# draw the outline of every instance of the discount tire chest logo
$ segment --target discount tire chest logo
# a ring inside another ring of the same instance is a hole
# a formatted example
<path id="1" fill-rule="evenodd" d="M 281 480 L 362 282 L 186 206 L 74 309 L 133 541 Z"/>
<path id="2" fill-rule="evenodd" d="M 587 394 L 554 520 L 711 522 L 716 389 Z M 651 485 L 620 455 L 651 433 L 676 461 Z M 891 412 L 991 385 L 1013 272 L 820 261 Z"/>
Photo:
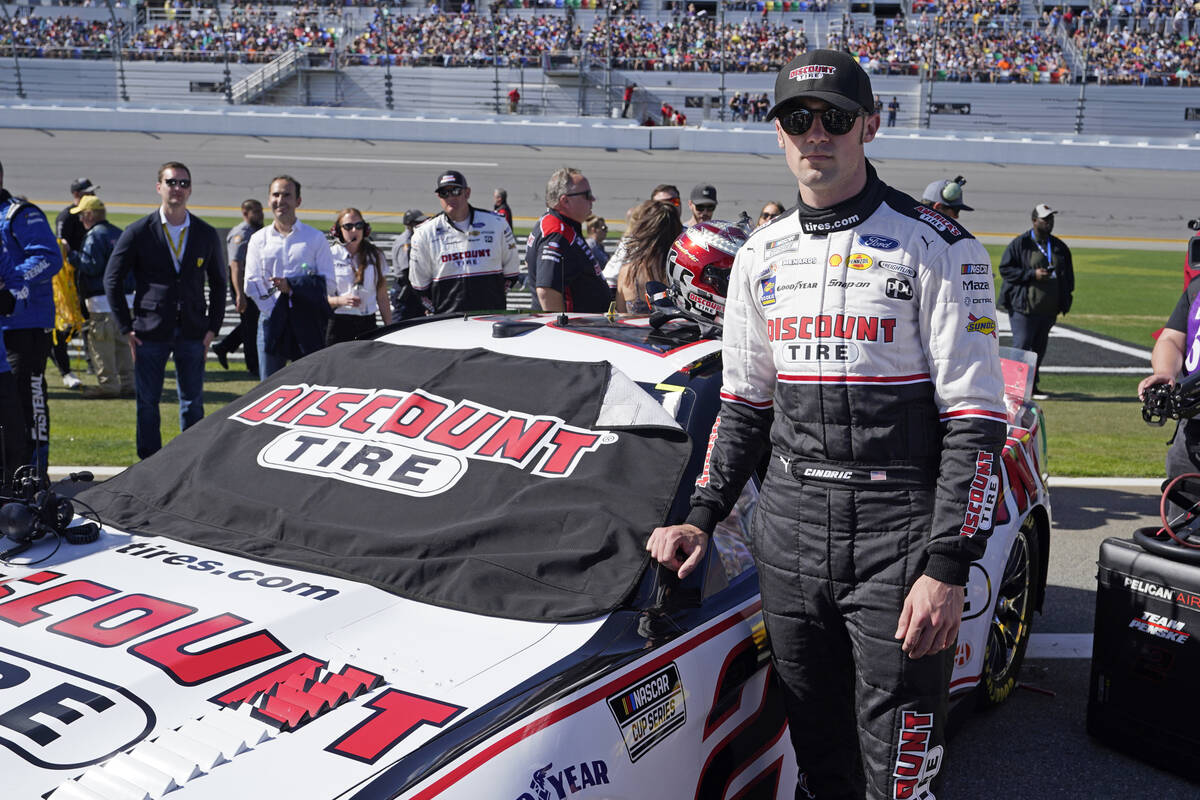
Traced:
<path id="1" fill-rule="evenodd" d="M 686 722 L 686 712 L 683 689 L 678 670 L 675 664 L 671 664 L 606 699 L 621 732 L 631 760 L 634 762 Z"/>
<path id="2" fill-rule="evenodd" d="M 258 464 L 268 468 L 320 476 L 416 497 L 436 495 L 451 488 L 463 477 L 471 460 L 498 462 L 542 477 L 559 478 L 571 475 L 585 455 L 617 440 L 617 434 L 574 427 L 559 418 L 491 408 L 468 400 L 456 401 L 419 390 L 411 392 L 331 387 L 303 384 L 282 386 L 232 414 L 230 418 L 249 425 L 269 424 L 287 429 L 259 451 Z"/>

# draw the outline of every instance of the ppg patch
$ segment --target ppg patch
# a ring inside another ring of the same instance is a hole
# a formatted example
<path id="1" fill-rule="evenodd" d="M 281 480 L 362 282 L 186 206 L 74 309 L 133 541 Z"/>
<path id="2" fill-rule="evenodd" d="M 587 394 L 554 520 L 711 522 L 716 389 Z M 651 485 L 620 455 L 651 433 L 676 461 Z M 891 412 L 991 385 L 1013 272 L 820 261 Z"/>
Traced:
<path id="1" fill-rule="evenodd" d="M 885 285 L 885 293 L 887 297 L 900 300 L 912 300 L 913 296 L 913 291 L 909 282 L 901 278 L 888 278 Z"/>
<path id="2" fill-rule="evenodd" d="M 624 739 L 630 758 L 633 763 L 671 733 L 684 725 L 686 721 L 686 712 L 683 688 L 676 665 L 672 662 L 657 672 L 614 695 L 608 697 L 607 702 Z"/>

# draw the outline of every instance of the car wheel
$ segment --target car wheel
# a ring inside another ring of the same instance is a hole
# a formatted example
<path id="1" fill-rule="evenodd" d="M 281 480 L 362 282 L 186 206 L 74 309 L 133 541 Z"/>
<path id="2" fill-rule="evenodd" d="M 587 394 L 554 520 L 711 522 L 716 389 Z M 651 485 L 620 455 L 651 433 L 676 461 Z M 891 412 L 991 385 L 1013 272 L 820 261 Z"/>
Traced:
<path id="1" fill-rule="evenodd" d="M 981 703 L 986 706 L 998 705 L 1007 699 L 1017 684 L 1017 679 L 1031 634 L 1037 592 L 1038 542 L 1035 522 L 1029 517 L 1014 537 L 997 592 L 997 600 L 986 643 L 981 681 Z"/>

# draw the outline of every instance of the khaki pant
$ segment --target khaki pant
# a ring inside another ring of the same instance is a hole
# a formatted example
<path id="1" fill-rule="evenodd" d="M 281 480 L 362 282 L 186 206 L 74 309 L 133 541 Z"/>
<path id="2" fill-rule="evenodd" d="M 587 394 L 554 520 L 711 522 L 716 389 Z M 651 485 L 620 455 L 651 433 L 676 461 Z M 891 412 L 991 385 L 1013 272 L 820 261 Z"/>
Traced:
<path id="1" fill-rule="evenodd" d="M 111 312 L 92 312 L 87 323 L 88 333 L 87 341 L 89 353 L 93 363 L 100 389 L 115 396 L 123 391 L 128 395 L 134 392 L 133 361 L 126 337 L 121 336 L 115 318 Z"/>

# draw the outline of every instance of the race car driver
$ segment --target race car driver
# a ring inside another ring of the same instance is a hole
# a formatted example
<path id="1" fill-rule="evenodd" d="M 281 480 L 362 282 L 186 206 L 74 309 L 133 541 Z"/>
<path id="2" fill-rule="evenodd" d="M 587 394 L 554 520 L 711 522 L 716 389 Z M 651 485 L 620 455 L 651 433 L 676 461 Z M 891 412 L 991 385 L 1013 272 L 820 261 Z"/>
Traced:
<path id="1" fill-rule="evenodd" d="M 985 249 L 959 225 L 882 182 L 863 153 L 880 125 L 868 76 L 851 56 L 815 49 L 795 58 L 778 74 L 770 117 L 799 190 L 797 207 L 754 232 L 735 257 L 725 315 L 722 406 L 687 522 L 654 529 L 647 546 L 655 558 L 685 577 L 701 562 L 714 524 L 726 514 L 769 446 L 772 453 L 752 529 L 771 655 L 782 684 L 800 775 L 797 798 L 932 798 L 937 794 L 949 683 L 969 564 L 983 552 L 996 496 L 1006 420 L 989 261 Z"/>
<path id="2" fill-rule="evenodd" d="M 449 170 L 439 176 L 435 190 L 444 211 L 414 230 L 409 255 L 409 281 L 430 313 L 448 313 L 504 309 L 506 305 L 506 290 L 518 280 L 519 254 L 513 234 L 504 217 L 469 205 L 470 189 L 461 171 Z"/>

